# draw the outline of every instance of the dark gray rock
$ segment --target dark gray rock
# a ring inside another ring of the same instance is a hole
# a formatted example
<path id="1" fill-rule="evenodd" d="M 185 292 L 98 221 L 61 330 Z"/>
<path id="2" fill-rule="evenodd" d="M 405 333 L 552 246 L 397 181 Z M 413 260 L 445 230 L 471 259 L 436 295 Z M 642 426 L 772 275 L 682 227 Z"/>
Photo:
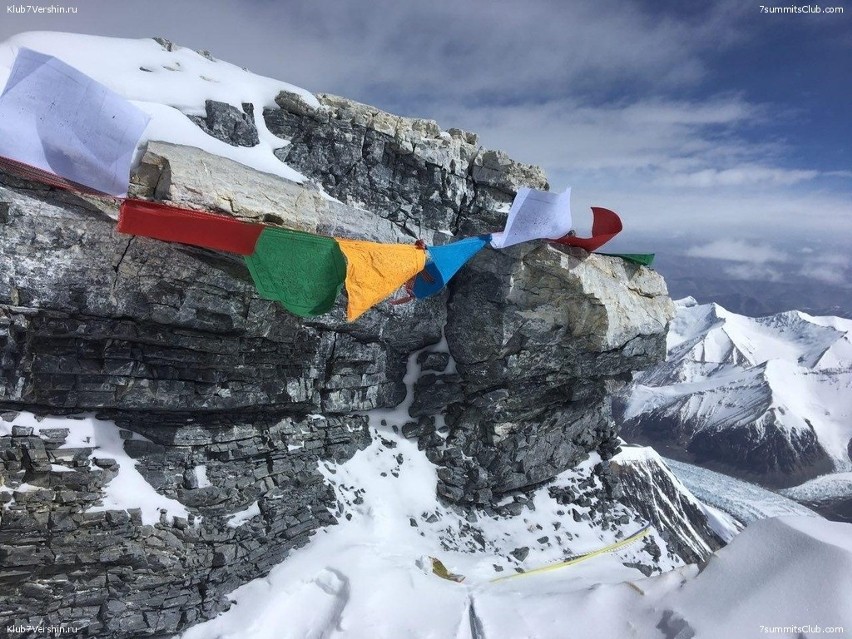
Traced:
<path id="1" fill-rule="evenodd" d="M 85 465 L 72 472 L 55 472 L 34 463 L 46 441 L 36 437 L 0 437 L 0 448 L 21 458 L 27 481 L 50 489 L 16 491 L 24 476 L 0 468 L 0 483 L 14 489 L 0 517 L 0 563 L 4 587 L 2 595 L 3 610 L 15 610 L 14 620 L 0 614 L 2 624 L 31 623 L 63 601 L 75 611 L 60 620 L 91 636 L 128 637 L 174 634 L 191 619 L 214 615 L 230 605 L 224 595 L 237 585 L 266 572 L 292 549 L 304 544 L 316 529 L 336 522 L 328 510 L 336 505 L 334 495 L 317 470 L 318 459 L 344 460 L 369 443 L 365 416 L 330 417 L 326 419 L 252 416 L 251 421 L 226 415 L 181 423 L 174 415 L 138 414 L 120 416 L 121 423 L 156 440 L 153 445 L 133 447 L 141 474 L 160 492 L 185 504 L 194 515 L 143 527 L 139 510 L 84 513 L 86 507 L 96 504 L 114 460 L 96 459 L 94 467 Z M 228 517 L 254 501 L 258 501 L 261 515 L 236 529 L 227 526 Z M 210 488 L 186 487 L 183 479 L 199 465 L 206 465 Z M 216 499 L 193 499 L 194 494 L 205 491 L 216 493 Z"/>
<path id="2" fill-rule="evenodd" d="M 686 395 L 682 400 L 661 408 L 649 411 L 623 421 L 624 437 L 634 443 L 663 444 L 680 458 L 764 485 L 788 487 L 832 471 L 833 463 L 819 441 L 813 429 L 790 430 L 778 424 L 774 412 L 768 411 L 757 426 L 752 423 L 732 424 L 717 428 L 705 428 L 701 416 L 684 418 L 686 404 L 693 399 Z"/>
<path id="3" fill-rule="evenodd" d="M 407 438 L 418 438 L 430 435 L 434 432 L 434 420 L 428 417 L 422 417 L 416 422 L 408 422 L 402 426 L 402 435 Z"/>
<path id="4" fill-rule="evenodd" d="M 682 491 L 672 480 L 674 476 L 659 457 L 649 449 L 647 454 L 641 457 L 621 459 L 617 458 L 606 464 L 606 470 L 596 471 L 596 475 L 601 479 L 608 500 L 614 499 L 627 506 L 630 511 L 640 516 L 642 520 L 650 522 L 659 530 L 666 541 L 670 551 L 685 563 L 700 563 L 706 560 L 710 553 L 722 547 L 725 543 L 711 528 L 700 506 L 693 498 Z M 619 490 L 614 490 L 604 482 L 618 481 Z"/>
<path id="5" fill-rule="evenodd" d="M 429 351 L 425 351 L 418 355 L 417 362 L 423 371 L 436 371 L 440 372 L 445 370 L 449 364 L 450 358 L 449 353 Z"/>
<path id="6" fill-rule="evenodd" d="M 525 560 L 529 553 L 529 547 L 520 547 L 515 549 L 510 552 L 510 555 L 516 559 L 521 562 Z"/>
<path id="7" fill-rule="evenodd" d="M 454 397 L 446 418 L 450 428 L 447 443 L 462 450 L 465 456 L 448 458 L 441 463 L 461 466 L 456 476 L 466 476 L 464 500 L 475 502 L 489 490 L 495 495 L 539 484 L 585 458 L 589 450 L 599 449 L 604 457 L 610 457 L 617 448 L 616 428 L 611 415 L 611 395 L 630 378 L 631 371 L 648 367 L 665 356 L 665 330 L 674 310 L 662 280 L 646 269 L 635 269 L 618 260 L 590 255 L 580 250 L 564 250 L 552 245 L 530 244 L 502 251 L 488 251 L 477 254 L 451 289 L 445 332 L 460 378 L 463 400 Z"/>
<path id="8" fill-rule="evenodd" d="M 342 201 L 356 202 L 396 223 L 410 235 L 431 240 L 435 231 L 443 235 L 483 233 L 498 228 L 506 216 L 498 210 L 511 202 L 519 185 L 547 188 L 546 178 L 540 168 L 517 163 L 501 152 L 481 151 L 472 135 L 454 128 L 443 133 L 434 121 L 399 117 L 338 96 L 319 94 L 320 108 L 313 108 L 297 95 L 283 91 L 276 100 L 279 109 L 264 109 L 264 119 L 271 132 L 291 143 L 275 153 L 281 160 L 322 185 L 326 191 Z"/>
<path id="9" fill-rule="evenodd" d="M 409 415 L 416 417 L 441 413 L 451 405 L 463 401 L 464 397 L 461 385 L 461 378 L 457 375 L 439 375 L 428 373 L 420 376 L 414 385 L 414 399 L 409 411 Z"/>
<path id="10" fill-rule="evenodd" d="M 440 299 L 404 306 L 383 305 L 355 326 L 346 324 L 343 302 L 329 315 L 304 323 L 274 303 L 259 299 L 242 262 L 228 255 L 139 238 L 120 237 L 113 232 L 115 205 L 89 202 L 68 193 L 36 190 L 29 183 L 12 190 L 3 186 L 0 173 L 0 194 L 16 200 L 22 212 L 7 228 L 0 243 L 0 403 L 41 406 L 49 410 L 169 410 L 178 405 L 184 410 L 286 410 L 334 414 L 398 405 L 406 392 L 402 382 L 408 353 L 439 340 L 446 311 Z"/>
<path id="11" fill-rule="evenodd" d="M 211 100 L 207 100 L 205 104 L 206 116 L 189 116 L 189 118 L 210 135 L 233 146 L 253 147 L 259 143 L 258 133 L 254 119 L 254 106 L 250 103 L 242 103 L 242 111 L 229 104 Z"/>

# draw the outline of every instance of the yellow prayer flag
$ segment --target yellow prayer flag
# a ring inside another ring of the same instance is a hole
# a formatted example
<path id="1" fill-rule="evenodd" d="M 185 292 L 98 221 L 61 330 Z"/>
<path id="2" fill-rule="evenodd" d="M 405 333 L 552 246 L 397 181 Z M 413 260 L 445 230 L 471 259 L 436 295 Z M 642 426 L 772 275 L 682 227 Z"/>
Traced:
<path id="1" fill-rule="evenodd" d="M 426 251 L 413 245 L 387 244 L 364 241 L 336 239 L 347 261 L 345 284 L 348 296 L 347 317 L 349 321 L 354 321 L 375 304 L 385 299 L 424 268 L 426 260 Z"/>

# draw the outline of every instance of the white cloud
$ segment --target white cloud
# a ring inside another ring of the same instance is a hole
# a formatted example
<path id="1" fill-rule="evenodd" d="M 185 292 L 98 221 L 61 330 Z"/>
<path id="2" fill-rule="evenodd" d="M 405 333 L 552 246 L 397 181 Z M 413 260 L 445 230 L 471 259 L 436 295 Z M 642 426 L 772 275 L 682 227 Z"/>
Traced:
<path id="1" fill-rule="evenodd" d="M 813 279 L 830 284 L 847 285 L 852 285 L 850 269 L 852 268 L 852 258 L 846 255 L 817 253 L 804 262 L 800 271 L 800 275 L 809 279 Z"/>
<path id="2" fill-rule="evenodd" d="M 752 265 L 764 265 L 770 262 L 784 262 L 787 258 L 786 254 L 767 244 L 760 244 L 739 240 L 720 239 L 701 246 L 693 246 L 685 251 L 686 256 L 706 258 L 745 263 Z"/>
<path id="3" fill-rule="evenodd" d="M 753 281 L 774 282 L 780 281 L 783 279 L 781 274 L 774 268 L 762 264 L 740 263 L 735 265 L 729 266 L 724 268 L 724 272 L 733 279 Z"/>
<path id="4" fill-rule="evenodd" d="M 803 277 L 831 284 L 849 284 L 849 280 L 848 275 L 832 267 L 816 264 L 814 265 L 805 265 L 800 272 Z"/>
<path id="5" fill-rule="evenodd" d="M 700 188 L 739 186 L 748 186 L 762 184 L 788 186 L 805 181 L 812 180 L 820 175 L 818 171 L 812 170 L 791 170 L 761 166 L 752 166 L 745 165 L 734 168 L 722 169 L 709 168 L 687 174 L 673 174 L 661 178 L 661 183 L 673 186 L 693 187 Z"/>

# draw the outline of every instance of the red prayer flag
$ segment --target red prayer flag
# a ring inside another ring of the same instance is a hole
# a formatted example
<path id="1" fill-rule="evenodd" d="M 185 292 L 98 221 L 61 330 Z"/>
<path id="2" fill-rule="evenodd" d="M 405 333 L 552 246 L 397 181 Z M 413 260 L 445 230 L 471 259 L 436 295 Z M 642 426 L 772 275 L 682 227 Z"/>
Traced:
<path id="1" fill-rule="evenodd" d="M 254 253 L 257 241 L 264 228 L 263 225 L 243 222 L 227 216 L 170 206 L 163 204 L 141 200 L 129 199 L 121 203 L 117 230 L 121 233 L 144 236 L 155 239 L 175 242 L 248 256 Z"/>
<path id="2" fill-rule="evenodd" d="M 589 238 L 582 238 L 574 236 L 565 236 L 553 241 L 564 245 L 578 247 L 582 248 L 590 252 L 596 250 L 617 235 L 623 228 L 622 223 L 618 215 L 614 212 L 608 209 L 600 207 L 592 207 L 593 217 L 592 236 Z"/>

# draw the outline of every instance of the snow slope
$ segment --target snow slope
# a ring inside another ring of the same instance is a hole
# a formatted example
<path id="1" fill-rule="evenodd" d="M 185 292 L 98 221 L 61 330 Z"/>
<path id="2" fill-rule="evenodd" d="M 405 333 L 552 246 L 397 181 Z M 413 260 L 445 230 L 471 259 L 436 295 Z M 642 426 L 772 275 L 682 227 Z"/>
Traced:
<path id="1" fill-rule="evenodd" d="M 613 504 L 606 523 L 589 516 L 592 508 L 575 503 L 561 505 L 557 497 L 562 488 L 579 495 L 596 480 L 592 468 L 601 460 L 595 455 L 534 493 L 520 515 L 509 517 L 483 511 L 464 511 L 437 501 L 437 469 L 414 442 L 397 434 L 413 397 L 412 386 L 419 373 L 418 353 L 411 354 L 405 379 L 409 394 L 397 408 L 370 412 L 372 444 L 342 464 L 326 463 L 320 468 L 337 495 L 340 508 L 335 514 L 340 524 L 320 530 L 306 546 L 295 551 L 265 578 L 252 581 L 230 594 L 235 604 L 227 613 L 183 633 L 182 639 L 297 638 L 368 637 L 372 639 L 482 637 L 484 620 L 477 609 L 493 595 L 508 598 L 505 604 L 525 618 L 553 604 L 553 597 L 644 578 L 637 566 L 668 571 L 683 565 L 655 526 L 648 538 L 613 552 L 561 570 L 492 583 L 493 579 L 554 563 L 611 544 L 635 532 L 647 524 L 620 504 Z M 635 448 L 614 459 L 618 464 L 657 467 L 659 459 L 652 450 Z M 432 572 L 432 558 L 436 558 L 453 574 L 464 576 L 462 584 L 442 578 Z M 682 530 L 689 522 L 665 521 L 667 529 Z M 564 623 L 564 618 L 541 617 L 537 624 Z M 723 516 L 719 524 L 733 534 L 735 525 Z M 693 538 L 697 552 L 706 557 L 708 548 Z M 698 504 L 685 488 L 681 499 Z M 682 512 L 676 505 L 668 504 L 667 514 Z M 444 342 L 429 350 L 447 348 Z"/>
<path id="2" fill-rule="evenodd" d="M 622 416 L 630 429 L 635 425 L 642 432 L 666 423 L 672 438 L 689 449 L 700 445 L 702 452 L 712 457 L 713 440 L 730 449 L 742 445 L 742 454 L 735 450 L 724 453 L 730 458 L 745 457 L 764 446 L 771 450 L 771 462 L 784 471 L 814 463 L 823 451 L 838 472 L 852 469 L 849 447 L 852 436 L 852 320 L 830 317 L 818 318 L 794 310 L 763 318 L 750 318 L 726 311 L 716 304 L 699 305 L 691 297 L 677 302 L 677 315 L 669 330 L 667 362 L 637 376 Z"/>
<path id="3" fill-rule="evenodd" d="M 610 532 L 557 513 L 562 507 L 542 489 L 533 498 L 533 508 L 516 517 L 475 517 L 471 519 L 436 500 L 437 471 L 415 444 L 386 430 L 373 432 L 374 442 L 343 465 L 328 464 L 322 469 L 344 507 L 339 525 L 320 530 L 307 546 L 295 551 L 266 578 L 253 581 L 231 594 L 236 604 L 228 613 L 183 633 L 185 639 L 212 637 L 368 637 L 372 638 L 425 637 L 444 639 L 470 629 L 469 599 L 480 587 L 509 592 L 519 588 L 532 597 L 550 577 L 527 577 L 489 586 L 489 580 L 512 573 L 517 568 L 543 565 L 611 543 L 642 526 L 633 522 Z M 573 567 L 572 584 L 579 587 L 643 577 L 640 571 L 621 562 L 652 561 L 640 542 L 620 551 Z M 430 557 L 438 558 L 450 572 L 466 576 L 462 585 L 433 575 Z M 518 548 L 529 548 L 529 554 L 522 562 L 509 553 Z M 590 466 L 576 472 L 577 477 L 590 474 Z M 674 565 L 663 556 L 663 565 L 672 569 Z"/>
<path id="4" fill-rule="evenodd" d="M 849 525 L 808 518 L 789 517 L 757 521 L 725 548 L 719 551 L 700 572 L 694 566 L 653 578 L 589 588 L 573 588 L 567 577 L 542 597 L 526 598 L 523 592 L 484 591 L 474 595 L 480 630 L 474 637 L 493 639 L 528 637 L 546 638 L 625 637 L 653 638 L 742 639 L 765 636 L 788 637 L 816 637 L 827 633 L 830 627 L 836 635 L 852 627 L 852 608 L 847 603 L 852 581 L 852 536 Z"/>
<path id="5" fill-rule="evenodd" d="M 435 472 L 413 443 L 386 432 L 374 432 L 375 442 L 343 465 L 326 465 L 324 472 L 345 505 L 340 524 L 320 531 L 307 546 L 297 550 L 265 578 L 250 582 L 232 593 L 233 607 L 219 617 L 185 631 L 181 639 L 264 639 L 368 637 L 372 638 L 484 639 L 618 637 L 761 637 L 760 626 L 815 625 L 852 627 L 852 609 L 847 605 L 852 586 L 852 525 L 834 523 L 818 518 L 793 517 L 758 520 L 712 557 L 705 569 L 671 565 L 664 574 L 649 578 L 623 563 L 640 559 L 646 549 L 640 544 L 559 570 L 495 583 L 489 581 L 520 566 L 533 567 L 551 562 L 568 552 L 582 552 L 615 539 L 613 535 L 561 516 L 544 489 L 533 497 L 534 509 L 512 518 L 478 516 L 472 521 L 435 501 Z M 467 577 L 459 584 L 431 573 L 431 557 L 439 558 L 450 572 Z M 521 563 L 507 553 L 517 546 L 529 546 L 531 554 Z M 695 634 L 675 635 L 685 627 Z M 555 531 L 553 521 L 567 522 Z M 552 544 L 535 541 L 547 535 Z M 556 535 L 563 537 L 564 545 L 555 544 Z M 775 636 L 799 636 L 793 631 Z"/>
<path id="6" fill-rule="evenodd" d="M 306 178 L 273 156 L 274 150 L 289 144 L 269 131 L 262 115 L 264 107 L 275 107 L 274 99 L 282 89 L 299 95 L 309 104 L 316 107 L 320 105 L 310 92 L 281 81 L 257 75 L 226 62 L 209 58 L 189 49 L 175 46 L 171 51 L 152 39 L 137 40 L 55 32 L 29 32 L 14 36 L 0 45 L 0 86 L 5 86 L 18 48 L 24 47 L 50 55 L 62 60 L 122 95 L 150 115 L 151 119 L 139 147 L 149 140 L 159 140 L 200 148 L 264 172 L 275 174 L 296 182 L 303 182 Z M 210 136 L 185 116 L 204 115 L 206 99 L 230 103 L 235 96 L 254 105 L 254 118 L 261 144 L 251 147 L 234 147 Z"/>

